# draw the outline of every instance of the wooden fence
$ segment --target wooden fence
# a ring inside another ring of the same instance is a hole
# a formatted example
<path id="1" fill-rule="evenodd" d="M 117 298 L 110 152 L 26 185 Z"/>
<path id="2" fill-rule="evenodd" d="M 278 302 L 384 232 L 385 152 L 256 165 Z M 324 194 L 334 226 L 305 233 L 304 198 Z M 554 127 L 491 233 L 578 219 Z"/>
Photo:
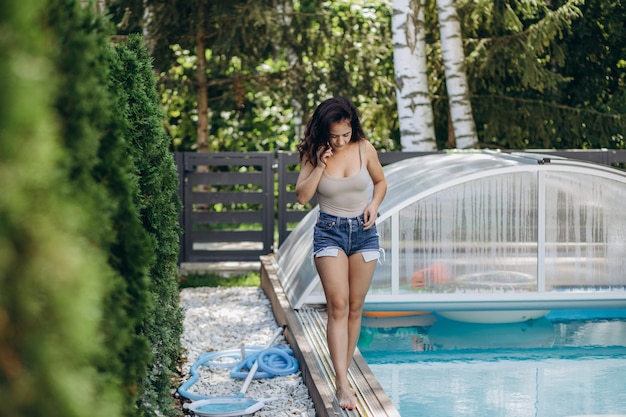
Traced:
<path id="1" fill-rule="evenodd" d="M 183 204 L 180 220 L 184 233 L 181 242 L 179 262 L 258 261 L 260 256 L 273 252 L 285 239 L 297 224 L 309 211 L 315 201 L 306 206 L 298 205 L 295 196 L 295 183 L 297 178 L 298 156 L 295 152 L 277 152 L 233 153 L 229 152 L 211 153 L 177 152 L 175 158 L 179 175 L 179 196 Z M 533 150 L 527 152 L 547 154 L 609 165 L 626 164 L 626 150 Z M 383 166 L 407 158 L 443 152 L 380 152 L 379 157 Z"/>

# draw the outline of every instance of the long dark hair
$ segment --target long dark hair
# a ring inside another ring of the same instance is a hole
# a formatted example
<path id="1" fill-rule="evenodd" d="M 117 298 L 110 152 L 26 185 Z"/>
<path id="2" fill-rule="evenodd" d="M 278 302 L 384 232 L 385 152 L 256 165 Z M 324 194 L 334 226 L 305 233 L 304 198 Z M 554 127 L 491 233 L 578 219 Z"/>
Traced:
<path id="1" fill-rule="evenodd" d="M 319 104 L 306 126 L 304 137 L 300 141 L 297 147 L 301 161 L 309 160 L 316 167 L 318 162 L 317 153 L 320 148 L 329 146 L 331 124 L 347 119 L 350 120 L 352 131 L 350 142 L 355 142 L 361 139 L 365 138 L 361 125 L 359 112 L 355 105 L 348 99 L 344 97 L 334 97 L 326 100 Z"/>

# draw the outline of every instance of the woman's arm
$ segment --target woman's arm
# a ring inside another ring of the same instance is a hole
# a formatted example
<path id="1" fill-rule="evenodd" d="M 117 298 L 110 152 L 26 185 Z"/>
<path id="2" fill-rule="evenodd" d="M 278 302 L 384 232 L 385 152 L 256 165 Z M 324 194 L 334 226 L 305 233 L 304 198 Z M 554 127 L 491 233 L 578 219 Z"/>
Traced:
<path id="1" fill-rule="evenodd" d="M 308 160 L 301 162 L 301 169 L 297 179 L 295 191 L 298 203 L 303 205 L 309 202 L 315 194 L 316 190 L 325 168 L 325 164 L 318 163 L 317 167 L 313 167 L 312 163 Z"/>
<path id="2" fill-rule="evenodd" d="M 297 201 L 303 205 L 309 202 L 313 197 L 317 189 L 319 182 L 326 167 L 326 163 L 333 154 L 332 149 L 329 147 L 325 148 L 321 146 L 317 152 L 318 161 L 316 167 L 305 156 L 301 162 L 301 169 L 296 184 L 296 190 Z"/>
<path id="3" fill-rule="evenodd" d="M 373 183 L 373 189 L 372 200 L 366 208 L 364 214 L 365 229 L 367 229 L 374 225 L 378 215 L 378 209 L 386 194 L 387 188 L 387 184 L 383 169 L 374 146 L 368 141 L 366 141 L 365 150 L 365 155 L 367 163 L 367 168 Z"/>

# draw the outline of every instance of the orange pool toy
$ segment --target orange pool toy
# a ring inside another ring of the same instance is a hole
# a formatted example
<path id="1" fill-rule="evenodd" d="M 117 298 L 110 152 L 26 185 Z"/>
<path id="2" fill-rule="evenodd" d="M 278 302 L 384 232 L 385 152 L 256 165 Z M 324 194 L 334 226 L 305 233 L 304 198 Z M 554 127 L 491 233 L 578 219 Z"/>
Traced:
<path id="1" fill-rule="evenodd" d="M 376 312 L 368 311 L 361 313 L 365 316 L 370 317 L 395 317 L 412 316 L 416 315 L 431 314 L 427 311 L 388 311 Z"/>
<path id="2" fill-rule="evenodd" d="M 429 267 L 425 268 L 415 271 L 412 276 L 412 289 L 416 290 L 423 288 L 428 285 L 439 284 L 445 283 L 449 280 L 450 274 L 448 270 L 444 265 L 440 264 L 433 264 Z"/>
<path id="3" fill-rule="evenodd" d="M 430 311 L 369 311 L 363 313 L 362 322 L 362 326 L 369 328 L 386 328 L 409 327 L 431 326 L 436 320 L 435 316 Z"/>

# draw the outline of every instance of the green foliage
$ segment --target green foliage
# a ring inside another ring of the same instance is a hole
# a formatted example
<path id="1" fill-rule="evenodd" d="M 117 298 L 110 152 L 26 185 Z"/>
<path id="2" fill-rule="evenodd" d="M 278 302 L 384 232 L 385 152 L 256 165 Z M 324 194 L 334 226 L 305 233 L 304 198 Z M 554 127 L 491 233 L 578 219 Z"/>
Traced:
<path id="1" fill-rule="evenodd" d="M 5 36 L 0 43 L 0 121 L 0 173 L 6 181 L 0 201 L 0 415 L 9 416 L 49 415 L 54 417 L 91 416 L 177 415 L 171 395 L 172 381 L 181 350 L 182 316 L 178 301 L 178 221 L 177 175 L 164 130 L 150 62 L 140 38 L 132 38 L 129 47 L 112 48 L 109 44 L 110 22 L 73 0 L 54 0 L 45 4 L 29 0 L 26 4 L 6 6 L 0 20 Z"/>
<path id="2" fill-rule="evenodd" d="M 107 320 L 104 324 L 107 334 L 112 335 L 109 345 L 110 354 L 115 355 L 115 359 L 111 358 L 102 366 L 108 371 L 121 377 L 121 383 L 126 395 L 126 415 L 135 415 L 134 404 L 142 390 L 138 383 L 144 377 L 148 363 L 152 360 L 148 339 L 137 331 L 149 311 L 153 308 L 148 275 L 148 270 L 154 261 L 153 244 L 142 225 L 138 215 L 137 196 L 140 192 L 137 182 L 137 174 L 127 136 L 129 125 L 127 118 L 130 109 L 127 93 L 119 84 L 117 76 L 123 71 L 123 64 L 117 55 L 110 51 L 109 58 L 110 74 L 109 78 L 110 92 L 114 99 L 112 110 L 113 115 L 102 139 L 99 154 L 102 163 L 94 169 L 96 182 L 107 186 L 112 201 L 117 204 L 112 214 L 113 228 L 113 241 L 110 248 L 110 263 L 123 279 L 107 299 Z"/>
<path id="3" fill-rule="evenodd" d="M 180 288 L 211 287 L 232 287 L 251 286 L 256 287 L 260 286 L 260 277 L 259 273 L 235 274 L 225 276 L 217 273 L 189 273 L 181 275 L 179 279 L 179 284 Z"/>
<path id="4" fill-rule="evenodd" d="M 585 123 L 590 127 L 583 138 L 595 146 L 602 146 L 622 148 L 626 147 L 624 140 L 626 107 L 626 45 L 623 41 L 626 37 L 626 27 L 623 22 L 626 15 L 626 3 L 619 1 L 608 1 L 606 2 L 587 2 L 581 7 L 585 18 L 574 22 L 571 34 L 564 41 L 568 64 L 563 71 L 571 80 L 561 94 L 565 102 L 572 107 L 604 116 L 595 118 L 593 124 Z M 601 134 L 595 133 L 598 127 L 606 131 Z"/>
<path id="5" fill-rule="evenodd" d="M 619 105 L 611 111 L 602 101 L 620 102 L 619 91 L 623 90 L 624 71 L 617 68 L 618 57 L 623 56 L 624 48 L 618 39 L 623 39 L 623 25 L 624 7 L 618 2 L 584 2 L 577 0 L 554 2 L 528 2 L 507 0 L 471 2 L 465 1 L 459 3 L 466 43 L 467 69 L 472 92 L 472 107 L 482 146 L 510 149 L 547 148 L 567 149 L 592 148 L 624 148 L 623 132 L 626 124 L 623 114 L 619 114 Z M 436 100 L 436 108 L 445 113 L 446 108 L 443 100 Z M 438 136 L 446 133 L 447 125 L 438 123 Z M 612 27 L 611 35 L 601 28 Z"/>
<path id="6" fill-rule="evenodd" d="M 96 207 L 81 205 L 86 200 L 71 197 L 91 192 L 76 186 L 80 170 L 64 158 L 63 129 L 58 130 L 52 101 L 60 84 L 57 69 L 57 33 L 51 20 L 46 31 L 40 23 L 50 4 L 32 0 L 5 5 L 0 18 L 3 34 L 0 44 L 0 121 L 0 175 L 4 181 L 0 198 L 0 415 L 8 417 L 47 415 L 51 417 L 94 416 L 119 416 L 122 409 L 122 398 L 110 379 L 94 366 L 105 353 L 102 329 L 102 294 L 106 292 L 114 275 L 100 242 L 102 228 L 98 223 Z M 81 31 L 75 31 L 72 37 L 91 51 L 93 39 Z M 64 10 L 75 18 L 81 15 L 80 9 L 63 4 Z M 67 181 L 71 173 L 75 181 Z"/>
<path id="7" fill-rule="evenodd" d="M 151 4 L 156 15 L 148 29 L 152 43 L 159 45 L 152 53 L 162 71 L 158 80 L 167 119 L 166 130 L 171 135 L 175 150 L 196 150 L 197 91 L 196 78 L 197 65 L 195 40 L 200 33 L 196 24 L 204 15 L 209 102 L 209 151 L 253 151 L 294 150 L 300 134 L 297 130 L 319 102 L 330 95 L 345 95 L 353 98 L 363 113 L 363 123 L 367 134 L 380 149 L 397 149 L 399 142 L 398 124 L 395 115 L 395 94 L 392 51 L 389 47 L 391 9 L 389 1 L 365 2 L 343 1 L 324 2 L 319 0 L 280 3 L 269 1 L 238 0 L 233 2 L 212 2 Z M 122 5 L 133 8 L 133 2 L 114 2 L 115 17 L 122 19 Z M 139 27 L 143 24 L 138 20 L 128 23 L 128 28 Z M 132 15 L 141 15 L 138 9 Z"/>
<path id="8" fill-rule="evenodd" d="M 293 150 L 309 113 L 319 101 L 331 95 L 346 95 L 353 98 L 363 113 L 366 133 L 379 150 L 399 150 L 399 137 L 395 97 L 390 21 L 391 1 L 366 2 L 359 0 L 324 1 L 308 0 L 280 2 L 243 0 L 221 3 L 200 0 L 196 2 L 149 3 L 155 15 L 147 29 L 156 46 L 151 52 L 162 70 L 158 82 L 161 99 L 167 119 L 166 129 L 176 150 L 194 150 L 196 146 L 197 94 L 197 39 L 201 34 L 206 43 L 209 108 L 209 151 L 252 151 Z M 624 2 L 488 0 L 461 0 L 456 2 L 461 20 L 474 114 L 482 146 L 517 149 L 536 146 L 561 148 L 592 147 L 624 147 L 624 114 L 626 106 L 624 83 Z M 448 111 L 435 0 L 426 0 L 424 7 L 429 74 L 439 149 L 445 147 L 448 134 Z M 142 29 L 143 6 L 133 0 L 115 0 L 113 12 L 126 31 Z M 124 24 L 125 7 L 134 10 Z M 208 23 L 199 27 L 201 17 Z"/>
<path id="9" fill-rule="evenodd" d="M 121 47 L 114 50 L 108 46 L 106 22 L 101 18 L 75 12 L 69 14 L 62 4 L 51 8 L 49 21 L 62 44 L 57 62 L 63 73 L 57 107 L 62 122 L 62 136 L 66 138 L 67 162 L 70 172 L 70 185 L 85 189 L 78 198 L 83 206 L 96 216 L 98 223 L 93 228 L 93 239 L 109 253 L 108 261 L 113 270 L 110 290 L 104 297 L 102 331 L 107 352 L 98 363 L 99 370 L 107 379 L 107 383 L 123 393 L 124 415 L 155 414 L 172 415 L 171 379 L 180 350 L 181 316 L 178 307 L 175 269 L 178 247 L 176 176 L 167 138 L 163 135 L 149 59 L 137 48 L 141 41 L 133 40 L 134 51 Z M 68 36 L 69 32 L 83 34 L 84 38 Z"/>
<path id="10" fill-rule="evenodd" d="M 179 305 L 178 290 L 178 271 L 177 262 L 179 249 L 178 242 L 179 235 L 178 218 L 180 203 L 177 194 L 178 179 L 173 157 L 169 150 L 169 140 L 162 127 L 163 116 L 156 92 L 156 85 L 151 65 L 151 59 L 147 54 L 142 37 L 131 36 L 127 44 L 118 45 L 115 50 L 119 58 L 119 64 L 114 70 L 112 76 L 116 81 L 116 89 L 125 92 L 125 117 L 128 127 L 126 134 L 128 142 L 128 152 L 134 163 L 140 190 L 135 197 L 135 205 L 140 208 L 140 217 L 144 228 L 148 231 L 156 259 L 149 271 L 152 302 L 139 331 L 148 338 L 153 355 L 143 382 L 142 393 L 137 404 L 143 415 L 176 415 L 171 394 L 171 384 L 182 349 L 180 342 L 183 315 Z"/>
<path id="11" fill-rule="evenodd" d="M 67 182 L 73 191 L 68 197 L 77 199 L 94 218 L 90 237 L 108 253 L 108 261 L 113 271 L 109 292 L 104 295 L 102 330 L 107 353 L 98 363 L 99 371 L 108 378 L 107 384 L 117 388 L 123 395 L 124 415 L 134 415 L 136 398 L 140 392 L 139 382 L 144 377 L 151 354 L 147 337 L 137 332 L 150 306 L 148 270 L 154 258 L 151 240 L 140 222 L 135 199 L 139 191 L 133 159 L 128 157 L 129 147 L 126 137 L 128 122 L 126 115 L 128 105 L 125 93 L 112 79 L 110 68 L 114 73 L 121 63 L 108 45 L 109 28 L 106 20 L 72 1 L 58 0 L 50 3 L 48 20 L 53 37 L 59 45 L 59 53 L 54 63 L 62 76 L 56 106 L 61 126 L 70 174 Z"/>

